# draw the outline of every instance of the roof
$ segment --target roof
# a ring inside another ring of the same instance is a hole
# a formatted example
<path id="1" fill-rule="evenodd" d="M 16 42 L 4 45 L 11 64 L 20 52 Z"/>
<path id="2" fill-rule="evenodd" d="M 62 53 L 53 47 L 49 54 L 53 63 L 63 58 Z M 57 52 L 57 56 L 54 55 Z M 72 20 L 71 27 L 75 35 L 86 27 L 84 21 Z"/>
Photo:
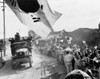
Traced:
<path id="1" fill-rule="evenodd" d="M 51 32 L 48 36 L 48 37 L 53 36 L 59 35 L 61 32 L 65 33 L 67 36 L 68 34 L 69 33 L 64 30 L 59 31 Z"/>

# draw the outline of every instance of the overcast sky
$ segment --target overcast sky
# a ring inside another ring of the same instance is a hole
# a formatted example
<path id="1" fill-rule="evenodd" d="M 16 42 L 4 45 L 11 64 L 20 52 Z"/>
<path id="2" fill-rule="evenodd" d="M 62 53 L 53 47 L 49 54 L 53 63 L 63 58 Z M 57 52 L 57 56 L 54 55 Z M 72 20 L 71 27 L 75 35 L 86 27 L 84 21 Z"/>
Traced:
<path id="1" fill-rule="evenodd" d="M 98 26 L 99 21 L 100 23 L 100 0 L 48 0 L 49 4 L 53 10 L 55 10 L 63 14 L 54 25 L 53 27 L 55 31 L 60 31 L 58 30 L 66 29 L 68 31 L 72 31 L 76 29 L 85 27 L 86 28 L 97 28 Z M 27 35 L 27 30 L 28 32 L 29 28 L 20 23 L 20 22 L 13 12 L 10 10 L 8 6 L 6 8 L 6 33 L 7 33 L 6 37 L 13 36 L 15 36 L 13 35 L 17 32 L 20 32 L 22 36 L 23 35 Z M 3 20 L 2 15 L 2 8 L 0 7 L 0 35 L 3 31 L 3 23 L 2 18 Z M 2 4 L 0 4 L 1 7 Z M 1 34 L 0 37 L 1 39 Z M 0 0 L 1 1 L 3 0 Z"/>

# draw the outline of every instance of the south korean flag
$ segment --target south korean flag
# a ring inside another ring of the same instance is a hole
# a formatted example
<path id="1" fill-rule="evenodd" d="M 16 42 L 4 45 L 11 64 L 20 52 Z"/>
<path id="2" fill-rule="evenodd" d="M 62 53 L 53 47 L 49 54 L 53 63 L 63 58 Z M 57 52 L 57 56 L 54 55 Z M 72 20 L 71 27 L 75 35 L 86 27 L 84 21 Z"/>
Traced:
<path id="1" fill-rule="evenodd" d="M 47 37 L 48 34 L 53 31 L 53 28 L 52 27 L 57 20 L 62 14 L 52 10 L 49 5 L 47 1 L 48 0 L 5 0 L 5 1 L 7 4 L 12 10 L 14 12 L 21 22 L 27 26 L 31 27 L 34 32 L 35 32 L 42 37 Z"/>

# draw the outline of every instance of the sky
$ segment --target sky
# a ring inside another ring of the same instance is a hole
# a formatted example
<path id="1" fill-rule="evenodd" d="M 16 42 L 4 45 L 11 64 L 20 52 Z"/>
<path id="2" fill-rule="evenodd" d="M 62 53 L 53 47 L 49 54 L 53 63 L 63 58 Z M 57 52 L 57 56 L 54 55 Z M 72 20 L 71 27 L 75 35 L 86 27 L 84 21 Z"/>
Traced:
<path id="1" fill-rule="evenodd" d="M 51 8 L 52 9 L 61 13 L 62 13 L 62 15 L 56 22 L 53 27 L 53 28 L 55 31 L 59 31 L 65 29 L 67 31 L 72 31 L 79 28 L 98 28 L 98 25 L 100 21 L 100 0 L 48 0 L 49 4 Z M 13 37 L 16 32 L 20 32 L 21 35 L 24 36 L 22 35 L 27 35 L 27 33 L 30 28 L 22 24 L 19 20 L 7 5 L 6 6 L 6 37 Z M 2 7 L 1 7 L 0 8 L 0 38 L 4 37 L 3 36 L 3 18 Z M 1 3 L 0 6 L 3 6 L 2 5 Z M 0 0 L 1 1 L 3 0 Z"/>

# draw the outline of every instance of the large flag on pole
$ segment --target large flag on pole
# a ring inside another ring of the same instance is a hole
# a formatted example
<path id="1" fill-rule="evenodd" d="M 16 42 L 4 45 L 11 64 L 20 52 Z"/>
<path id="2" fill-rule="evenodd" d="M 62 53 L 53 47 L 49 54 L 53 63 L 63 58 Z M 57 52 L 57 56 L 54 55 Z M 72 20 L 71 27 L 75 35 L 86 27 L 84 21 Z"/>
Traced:
<path id="1" fill-rule="evenodd" d="M 61 14 L 57 12 L 52 10 L 49 5 L 47 1 L 48 0 L 5 0 L 5 1 L 12 10 L 14 12 L 21 22 L 27 26 L 31 27 L 34 32 L 44 38 L 52 31 L 53 31 L 52 25 L 53 27 L 53 25 L 61 15 Z"/>

